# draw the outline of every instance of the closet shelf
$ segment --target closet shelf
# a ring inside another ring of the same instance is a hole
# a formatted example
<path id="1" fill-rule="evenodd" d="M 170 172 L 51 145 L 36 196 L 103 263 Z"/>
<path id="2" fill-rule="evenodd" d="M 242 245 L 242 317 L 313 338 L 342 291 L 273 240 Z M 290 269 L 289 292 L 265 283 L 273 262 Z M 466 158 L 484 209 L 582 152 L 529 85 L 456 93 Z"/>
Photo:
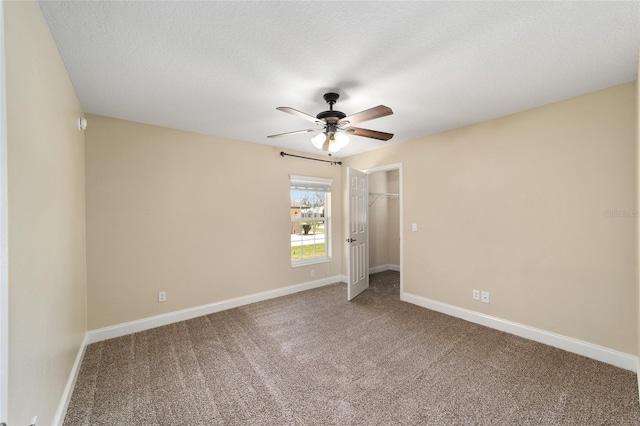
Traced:
<path id="1" fill-rule="evenodd" d="M 388 193 L 370 192 L 369 195 L 370 197 L 374 197 L 372 201 L 369 203 L 369 207 L 379 198 L 381 197 L 386 198 L 399 198 L 399 194 L 395 193 Z"/>

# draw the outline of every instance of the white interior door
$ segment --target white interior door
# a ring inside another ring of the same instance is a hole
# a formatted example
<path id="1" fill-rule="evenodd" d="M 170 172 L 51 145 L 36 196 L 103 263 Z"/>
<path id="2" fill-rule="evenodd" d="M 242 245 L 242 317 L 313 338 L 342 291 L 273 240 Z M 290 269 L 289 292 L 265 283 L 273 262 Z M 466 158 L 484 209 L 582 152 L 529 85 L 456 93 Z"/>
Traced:
<path id="1" fill-rule="evenodd" d="M 348 249 L 348 301 L 352 299 L 369 287 L 368 223 L 368 176 L 361 171 L 351 168 L 347 168 L 348 192 L 348 201 L 349 205 L 348 212 L 349 234 L 347 239 Z"/>

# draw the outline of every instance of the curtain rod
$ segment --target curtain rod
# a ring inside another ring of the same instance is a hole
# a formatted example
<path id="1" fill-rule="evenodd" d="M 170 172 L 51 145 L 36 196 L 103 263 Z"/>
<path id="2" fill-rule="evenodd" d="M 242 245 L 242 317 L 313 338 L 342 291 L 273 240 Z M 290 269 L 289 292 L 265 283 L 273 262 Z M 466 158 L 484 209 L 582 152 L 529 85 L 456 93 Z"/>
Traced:
<path id="1" fill-rule="evenodd" d="M 330 165 L 342 165 L 342 161 L 335 161 L 319 159 L 315 158 L 296 155 L 283 152 L 279 152 L 282 157 L 287 156 L 310 160 L 323 162 L 330 163 Z"/>

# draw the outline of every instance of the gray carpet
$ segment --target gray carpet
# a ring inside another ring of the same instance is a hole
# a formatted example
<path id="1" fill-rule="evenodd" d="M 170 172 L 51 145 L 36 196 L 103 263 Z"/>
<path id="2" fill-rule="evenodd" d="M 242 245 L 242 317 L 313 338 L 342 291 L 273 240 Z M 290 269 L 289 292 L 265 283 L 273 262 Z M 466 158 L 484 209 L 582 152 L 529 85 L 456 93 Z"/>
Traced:
<path id="1" fill-rule="evenodd" d="M 640 425 L 636 374 L 609 365 L 398 301 L 399 274 L 390 271 L 371 275 L 371 287 L 352 302 L 346 302 L 346 285 L 337 284 L 185 321 L 88 346 L 64 425 L 309 425 L 419 425 Z"/>

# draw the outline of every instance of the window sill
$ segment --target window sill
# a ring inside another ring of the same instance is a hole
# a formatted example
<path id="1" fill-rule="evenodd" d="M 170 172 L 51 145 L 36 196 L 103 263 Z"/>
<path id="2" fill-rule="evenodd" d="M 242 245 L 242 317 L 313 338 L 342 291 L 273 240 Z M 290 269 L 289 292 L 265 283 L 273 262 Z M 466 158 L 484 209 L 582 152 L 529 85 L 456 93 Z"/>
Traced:
<path id="1" fill-rule="evenodd" d="M 291 267 L 294 268 L 311 265 L 330 262 L 332 258 L 326 257 L 325 258 L 311 259 L 307 260 L 297 261 L 291 263 Z"/>

